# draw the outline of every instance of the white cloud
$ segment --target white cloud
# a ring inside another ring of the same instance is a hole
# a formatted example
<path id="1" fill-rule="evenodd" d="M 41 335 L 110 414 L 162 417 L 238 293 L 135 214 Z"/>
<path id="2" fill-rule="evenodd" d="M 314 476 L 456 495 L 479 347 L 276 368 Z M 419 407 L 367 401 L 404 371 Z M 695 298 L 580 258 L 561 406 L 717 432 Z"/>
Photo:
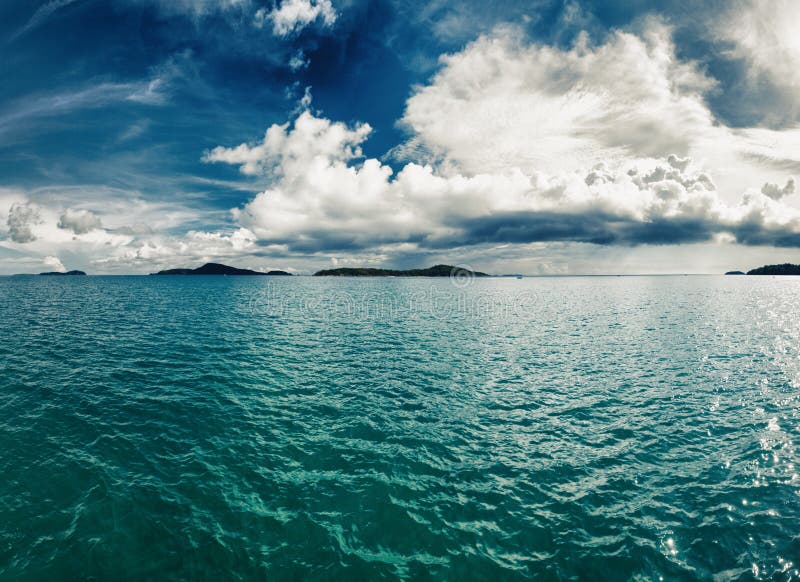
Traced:
<path id="1" fill-rule="evenodd" d="M 299 110 L 305 110 L 309 109 L 312 101 L 311 89 L 310 85 L 304 88 L 304 93 L 298 103 Z"/>
<path id="2" fill-rule="evenodd" d="M 93 259 L 91 264 L 100 270 L 148 272 L 162 268 L 173 268 L 177 266 L 193 266 L 197 263 L 201 263 L 239 257 L 254 250 L 256 245 L 256 238 L 248 229 L 240 228 L 229 233 L 219 232 L 189 231 L 183 236 L 150 235 L 133 239 L 127 244 L 119 246 L 111 252 Z"/>
<path id="3" fill-rule="evenodd" d="M 310 159 L 341 161 L 349 160 L 361 156 L 360 145 L 371 131 L 369 124 L 360 124 L 351 129 L 342 123 L 331 123 L 327 120 L 315 117 L 306 110 L 295 121 L 291 131 L 287 131 L 289 124 L 271 126 L 266 132 L 262 143 L 253 146 L 242 144 L 234 148 L 217 147 L 206 153 L 203 159 L 207 162 L 222 162 L 230 164 L 240 165 L 242 172 L 249 175 L 263 174 L 273 169 L 277 171 L 302 171 L 297 166 L 305 163 Z"/>
<path id="4" fill-rule="evenodd" d="M 769 122 L 778 123 L 795 120 L 800 112 L 797 102 L 800 95 L 800 37 L 797 32 L 800 21 L 800 4 L 795 0 L 735 0 L 726 4 L 726 9 L 720 14 L 716 14 L 710 29 L 716 40 L 726 43 L 728 56 L 746 63 L 750 85 L 759 92 L 764 84 L 771 85 L 778 93 L 780 107 L 765 107 L 764 115 Z"/>
<path id="5" fill-rule="evenodd" d="M 25 203 L 29 201 L 22 191 L 0 187 L 0 238 L 9 237 L 8 228 L 8 221 L 11 208 L 16 204 Z"/>
<path id="6" fill-rule="evenodd" d="M 59 228 L 72 230 L 77 235 L 85 234 L 96 229 L 102 228 L 102 222 L 98 216 L 90 211 L 86 210 L 77 210 L 67 209 L 61 216 L 58 223 Z"/>
<path id="7" fill-rule="evenodd" d="M 524 171 L 566 172 L 581 171 L 597 163 L 676 155 L 693 158 L 697 164 L 713 172 L 722 198 L 734 204 L 745 188 L 760 188 L 768 175 L 772 182 L 800 170 L 800 130 L 793 128 L 779 131 L 762 128 L 729 128 L 714 117 L 706 102 L 706 95 L 716 84 L 696 63 L 682 61 L 676 56 L 670 28 L 653 18 L 642 25 L 639 33 L 614 31 L 604 44 L 593 46 L 583 37 L 570 50 L 530 43 L 517 29 L 502 28 L 441 59 L 441 70 L 409 99 L 402 121 L 412 137 L 392 153 L 413 160 L 421 155 L 444 170 L 471 174 L 517 167 Z"/>
<path id="8" fill-rule="evenodd" d="M 319 18 L 324 26 L 331 26 L 335 23 L 337 15 L 330 0 L 284 0 L 279 6 L 268 12 L 263 7 L 257 11 L 254 18 L 254 24 L 260 28 L 268 22 L 272 23 L 273 33 L 278 36 L 285 36 L 301 30 Z"/>
<path id="9" fill-rule="evenodd" d="M 215 149 L 205 159 L 239 165 L 245 173 L 270 175 L 274 184 L 235 214 L 239 221 L 261 240 L 305 252 L 364 249 L 409 242 L 420 248 L 511 242 L 516 243 L 559 240 L 608 244 L 679 243 L 711 240 L 722 232 L 747 241 L 785 241 L 800 230 L 798 212 L 756 190 L 746 192 L 739 205 L 723 203 L 710 176 L 693 168 L 690 160 L 673 155 L 662 159 L 644 158 L 616 161 L 612 167 L 600 163 L 586 173 L 550 173 L 510 166 L 491 172 L 467 174 L 410 163 L 395 176 L 390 168 L 374 158 L 358 163 L 361 143 L 368 137 L 369 125 L 348 126 L 317 117 L 305 110 L 292 125 L 272 125 L 261 144 Z"/>
<path id="10" fill-rule="evenodd" d="M 37 237 L 33 230 L 35 226 L 42 222 L 39 210 L 35 205 L 28 203 L 23 203 L 15 202 L 11 206 L 8 212 L 7 223 L 9 236 L 12 241 L 18 243 L 29 243 L 37 240 Z"/>
<path id="11" fill-rule="evenodd" d="M 310 91 L 301 99 L 295 120 L 269 128 L 260 142 L 207 150 L 203 161 L 237 165 L 246 176 L 261 176 L 270 185 L 233 214 L 239 228 L 211 232 L 195 231 L 196 209 L 142 201 L 138 196 L 107 195 L 103 206 L 63 197 L 0 198 L 0 220 L 6 217 L 3 249 L 27 249 L 41 257 L 75 253 L 100 270 L 136 272 L 267 253 L 335 256 L 344 264 L 447 252 L 452 256 L 493 249 L 511 256 L 538 246 L 594 243 L 619 249 L 643 243 L 663 244 L 734 240 L 750 245 L 800 246 L 800 215 L 789 198 L 795 187 L 789 176 L 800 169 L 800 129 L 728 128 L 712 115 L 705 98 L 715 83 L 699 65 L 677 58 L 668 26 L 651 19 L 637 33 L 618 31 L 596 46 L 583 37 L 569 50 L 532 43 L 515 29 L 502 28 L 441 59 L 441 71 L 411 96 L 402 120 L 410 139 L 394 151 L 410 162 L 397 172 L 376 158 L 364 159 L 362 145 L 372 131 L 367 123 L 346 124 L 327 119 L 310 111 Z M 261 11 L 261 23 L 271 22 L 276 34 L 289 34 L 320 18 L 327 24 L 324 3 L 289 0 L 271 12 Z M 138 95 L 163 94 L 163 85 L 138 85 Z M 81 107 L 96 102 L 101 96 L 75 95 Z M 83 213 L 74 208 L 102 208 L 102 217 Z M 547 263 L 542 272 L 559 269 Z"/>
<path id="12" fill-rule="evenodd" d="M 292 71 L 298 71 L 309 67 L 310 61 L 303 52 L 302 50 L 298 50 L 291 58 L 289 61 L 289 66 Z"/>
<path id="13" fill-rule="evenodd" d="M 261 240 L 305 252 L 390 249 L 405 243 L 420 249 L 464 245 L 545 241 L 573 241 L 620 245 L 682 243 L 733 238 L 747 244 L 800 245 L 798 211 L 780 200 L 794 188 L 791 180 L 778 197 L 772 188 L 761 189 L 765 174 L 798 162 L 799 133 L 727 128 L 716 120 L 705 102 L 705 94 L 716 85 L 696 64 L 677 59 L 668 26 L 652 18 L 643 25 L 640 34 L 615 31 L 603 45 L 591 46 L 584 36 L 569 50 L 530 44 L 516 29 L 502 28 L 443 58 L 440 72 L 408 100 L 403 122 L 412 137 L 395 151 L 417 158 L 396 174 L 376 159 L 361 160 L 361 145 L 371 131 L 366 123 L 349 127 L 303 111 L 293 124 L 272 125 L 261 143 L 211 149 L 204 160 L 238 165 L 244 174 L 270 176 L 272 185 L 234 215 Z M 416 163 L 420 155 L 428 164 Z"/>
<path id="14" fill-rule="evenodd" d="M 237 258 L 267 248 L 256 245 L 255 236 L 245 229 L 237 228 L 214 232 L 206 232 L 184 228 L 198 219 L 197 211 L 161 202 L 148 202 L 138 198 L 131 192 L 102 190 L 97 193 L 86 187 L 73 188 L 54 188 L 26 193 L 0 189 L 0 219 L 5 219 L 0 227 L 0 272 L 34 271 L 46 257 L 68 257 L 75 266 L 91 272 L 151 272 L 156 265 L 165 268 L 215 260 Z M 104 199 L 102 217 L 90 211 L 71 207 L 79 199 Z M 186 234 L 167 234 L 170 230 Z M 2 260 L 10 253 L 12 259 Z"/>
<path id="15" fill-rule="evenodd" d="M 332 236 L 339 232 L 366 237 L 372 236 L 376 229 L 389 228 L 384 222 L 403 223 L 402 209 L 396 207 L 397 200 L 387 198 L 386 189 L 392 170 L 376 160 L 368 160 L 358 169 L 347 163 L 361 156 L 360 145 L 372 131 L 368 124 L 361 124 L 351 128 L 342 123 L 333 123 L 305 111 L 292 124 L 274 125 L 267 130 L 262 144 L 252 145 L 243 144 L 234 148 L 217 147 L 205 156 L 205 161 L 237 164 L 245 174 L 271 174 L 278 180 L 274 187 L 259 195 L 238 215 L 243 224 L 262 238 L 279 241 L 295 236 L 309 236 L 314 229 L 328 230 Z"/>
<path id="16" fill-rule="evenodd" d="M 42 261 L 45 267 L 52 271 L 61 272 L 66 272 L 66 268 L 58 257 L 54 256 L 45 256 Z"/>
<path id="17" fill-rule="evenodd" d="M 652 19 L 641 36 L 616 31 L 604 46 L 591 47 L 583 36 L 570 51 L 529 43 L 516 29 L 500 29 L 490 36 L 482 37 L 460 52 L 442 57 L 442 68 L 428 86 L 420 88 L 408 101 L 403 121 L 416 140 L 468 173 L 482 172 L 513 166 L 526 170 L 570 170 L 621 157 L 661 157 L 674 153 L 687 155 L 693 139 L 713 126 L 713 118 L 704 103 L 703 94 L 715 84 L 697 66 L 676 60 L 669 27 Z"/>

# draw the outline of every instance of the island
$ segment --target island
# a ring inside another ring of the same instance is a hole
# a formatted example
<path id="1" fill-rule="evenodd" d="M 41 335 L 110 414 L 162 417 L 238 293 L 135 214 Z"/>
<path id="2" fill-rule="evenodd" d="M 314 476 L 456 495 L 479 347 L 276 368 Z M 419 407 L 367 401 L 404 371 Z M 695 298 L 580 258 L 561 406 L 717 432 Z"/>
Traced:
<path id="1" fill-rule="evenodd" d="M 208 263 L 195 269 L 179 268 L 163 270 L 156 273 L 151 273 L 151 275 L 215 275 L 238 276 L 292 276 L 288 272 L 277 270 L 265 272 L 256 271 L 248 269 L 242 269 L 221 264 L 215 263 Z"/>
<path id="2" fill-rule="evenodd" d="M 785 263 L 787 264 L 773 265 L 768 265 L 748 271 L 747 275 L 771 275 L 792 276 L 796 276 L 800 275 L 800 265 Z"/>
<path id="3" fill-rule="evenodd" d="M 39 274 L 39 276 L 87 276 L 87 273 L 79 270 L 72 270 L 65 272 L 44 272 Z"/>
<path id="4" fill-rule="evenodd" d="M 726 272 L 725 275 L 745 275 L 745 273 L 741 271 L 728 271 L 730 272 Z"/>
<path id="5" fill-rule="evenodd" d="M 465 268 L 448 265 L 436 265 L 431 268 L 403 270 L 368 268 L 340 268 L 321 270 L 315 273 L 314 276 L 360 277 L 443 277 L 458 276 L 481 277 L 490 277 L 486 273 L 470 270 Z"/>

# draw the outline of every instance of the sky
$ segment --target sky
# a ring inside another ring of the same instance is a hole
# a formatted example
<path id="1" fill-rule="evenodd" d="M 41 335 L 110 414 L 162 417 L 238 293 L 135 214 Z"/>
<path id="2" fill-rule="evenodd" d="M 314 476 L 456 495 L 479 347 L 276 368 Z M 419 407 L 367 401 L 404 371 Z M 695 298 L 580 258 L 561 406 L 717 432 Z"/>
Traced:
<path id="1" fill-rule="evenodd" d="M 422 267 L 440 263 L 464 265 L 492 273 L 554 274 L 714 273 L 800 260 L 800 197 L 793 177 L 800 174 L 800 4 L 793 0 L 530 0 L 526 2 L 471 0 L 4 0 L 0 5 L 0 225 L 0 275 L 81 268 L 91 274 L 139 274 L 214 261 L 254 269 L 281 269 L 302 275 L 333 266 Z"/>

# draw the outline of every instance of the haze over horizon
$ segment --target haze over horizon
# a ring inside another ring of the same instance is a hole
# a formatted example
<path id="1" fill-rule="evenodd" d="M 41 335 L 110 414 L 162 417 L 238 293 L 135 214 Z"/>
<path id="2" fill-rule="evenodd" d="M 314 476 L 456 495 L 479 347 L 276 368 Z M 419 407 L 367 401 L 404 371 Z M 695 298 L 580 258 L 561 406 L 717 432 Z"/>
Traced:
<path id="1" fill-rule="evenodd" d="M 338 266 L 409 268 L 458 263 L 491 273 L 560 274 L 719 273 L 800 260 L 800 207 L 794 179 L 800 167 L 800 47 L 793 25 L 800 21 L 800 5 L 786 0 L 615 2 L 533 0 L 523 3 L 297 0 L 54 0 L 34 2 L 12 0 L 0 6 L 3 84 L 0 94 L 0 275 L 78 269 L 94 274 L 139 274 L 216 262 L 252 269 L 307 273 Z"/>

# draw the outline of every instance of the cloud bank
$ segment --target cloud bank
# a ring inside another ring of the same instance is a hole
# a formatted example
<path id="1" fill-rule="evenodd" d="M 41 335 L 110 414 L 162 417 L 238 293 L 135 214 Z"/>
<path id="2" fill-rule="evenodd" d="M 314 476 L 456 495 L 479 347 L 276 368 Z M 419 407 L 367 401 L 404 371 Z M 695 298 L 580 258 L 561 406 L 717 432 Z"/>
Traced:
<path id="1" fill-rule="evenodd" d="M 585 173 L 553 174 L 509 166 L 490 173 L 466 174 L 409 162 L 395 177 L 391 168 L 375 159 L 361 160 L 361 145 L 371 131 L 368 125 L 349 126 L 315 116 L 306 110 L 292 124 L 272 125 L 261 144 L 214 149 L 205 156 L 206 161 L 237 164 L 244 173 L 271 176 L 275 183 L 235 214 L 239 222 L 263 241 L 303 252 L 367 249 L 381 245 L 405 243 L 431 248 L 505 242 L 572 241 L 609 245 L 674 244 L 712 240 L 717 235 L 727 235 L 744 244 L 770 244 L 794 246 L 794 233 L 800 230 L 797 211 L 780 201 L 794 190 L 791 180 L 776 196 L 777 186 L 768 184 L 761 190 L 747 191 L 737 205 L 728 205 L 721 199 L 711 176 L 695 170 L 690 159 L 672 155 L 662 158 L 640 158 L 617 163 L 613 168 L 599 163 Z"/>
<path id="2" fill-rule="evenodd" d="M 782 22 L 796 11 L 792 4 L 776 0 L 773 14 L 759 3 L 735 2 L 757 24 L 740 37 L 733 33 L 739 24 L 734 10 L 725 10 L 711 32 L 746 69 L 748 82 L 787 97 L 777 116 L 756 127 L 730 127 L 714 115 L 708 103 L 720 88 L 703 64 L 678 57 L 671 27 L 655 17 L 641 21 L 629 29 L 610 31 L 598 44 L 582 33 L 571 46 L 549 46 L 506 24 L 439 58 L 438 70 L 423 84 L 414 87 L 398 121 L 406 138 L 382 158 L 368 148 L 374 129 L 367 123 L 332 119 L 313 109 L 309 90 L 287 122 L 272 124 L 257 141 L 236 145 L 238 138 L 206 139 L 203 162 L 238 167 L 243 181 L 215 180 L 248 191 L 249 200 L 228 212 L 238 198 L 227 197 L 213 209 L 198 196 L 188 196 L 180 203 L 144 201 L 141 192 L 131 190 L 97 197 L 103 204 L 72 194 L 47 195 L 34 191 L 0 199 L 0 246 L 6 251 L 35 254 L 38 260 L 81 256 L 103 271 L 149 270 L 210 260 L 291 257 L 295 260 L 394 261 L 398 257 L 489 256 L 489 250 L 517 256 L 535 249 L 561 249 L 574 244 L 618 252 L 664 245 L 729 244 L 800 248 L 800 229 L 793 176 L 800 170 L 800 134 L 792 108 L 800 90 L 793 64 L 799 61 Z M 287 45 L 288 65 L 295 75 L 313 74 L 319 56 L 299 41 L 309 26 L 317 32 L 334 25 L 339 16 L 329 0 L 286 0 L 265 8 L 247 0 L 182 0 L 176 3 L 156 2 L 163 17 L 175 13 L 234 21 L 273 43 Z M 136 114 L 166 116 L 181 76 L 181 63 L 171 59 L 136 83 L 99 79 L 77 90 L 22 99 L 0 112 L 0 131 L 20 131 L 24 121 L 115 103 L 158 105 Z M 295 95 L 306 82 L 292 84 Z"/>
<path id="3" fill-rule="evenodd" d="M 762 181 L 766 166 L 779 157 L 793 159 L 797 151 L 774 147 L 776 135 L 794 145 L 795 136 L 766 130 L 731 130 L 714 119 L 703 96 L 715 86 L 697 64 L 677 59 L 669 27 L 653 19 L 637 34 L 616 31 L 603 45 L 591 46 L 583 36 L 568 50 L 528 43 L 522 35 L 506 28 L 475 41 L 460 52 L 443 57 L 441 71 L 409 99 L 402 121 L 412 135 L 400 152 L 426 158 L 408 163 L 396 173 L 377 158 L 362 159 L 362 145 L 371 133 L 370 125 L 335 122 L 306 110 L 291 123 L 271 126 L 260 143 L 213 148 L 203 160 L 237 165 L 243 174 L 267 177 L 272 185 L 235 213 L 235 218 L 264 244 L 284 245 L 295 252 L 355 252 L 404 245 L 420 250 L 488 244 L 562 241 L 621 246 L 681 244 L 723 240 L 749 245 L 799 246 L 799 212 L 785 201 L 795 190 L 791 177 L 783 188 Z"/>
<path id="4" fill-rule="evenodd" d="M 56 259 L 71 268 L 112 273 L 148 272 L 181 264 L 195 265 L 214 260 L 233 260 L 240 263 L 244 256 L 260 251 L 255 236 L 242 227 L 210 232 L 186 227 L 197 220 L 197 211 L 178 205 L 145 201 L 131 194 L 104 202 L 101 212 L 73 208 L 72 204 L 88 194 L 85 189 L 27 193 L 0 189 L 0 269 L 3 269 L 3 253 L 12 257 L 31 257 L 24 265 L 13 258 L 7 268 L 13 273 L 22 268 L 37 273 L 43 264 L 56 268 Z M 286 269 L 291 265 L 268 262 L 267 267 Z M 108 192 L 99 192 L 93 195 L 98 198 L 108 198 Z"/>

